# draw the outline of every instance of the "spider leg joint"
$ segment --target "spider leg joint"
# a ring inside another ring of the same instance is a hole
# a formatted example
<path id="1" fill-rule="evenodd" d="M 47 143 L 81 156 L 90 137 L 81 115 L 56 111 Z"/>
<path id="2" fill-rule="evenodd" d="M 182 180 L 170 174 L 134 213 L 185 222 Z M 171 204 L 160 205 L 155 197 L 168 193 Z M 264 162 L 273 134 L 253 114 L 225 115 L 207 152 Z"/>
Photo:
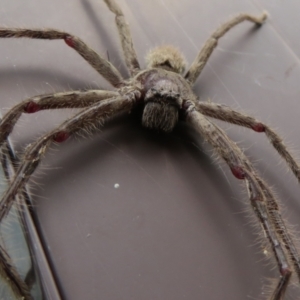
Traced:
<path id="1" fill-rule="evenodd" d="M 40 108 L 41 110 L 40 105 L 33 101 L 29 101 L 24 107 L 24 112 L 29 113 L 34 113 L 40 110 Z"/>
<path id="2" fill-rule="evenodd" d="M 265 128 L 264 124 L 260 123 L 257 123 L 251 126 L 251 127 L 254 131 L 259 132 L 265 132 Z"/>
<path id="3" fill-rule="evenodd" d="M 75 44 L 74 45 L 74 40 L 72 36 L 66 36 L 64 39 L 64 40 L 69 47 L 74 48 Z"/>
<path id="4" fill-rule="evenodd" d="M 60 131 L 58 132 L 53 136 L 53 140 L 58 143 L 59 143 L 63 142 L 69 138 L 70 134 L 68 132 L 64 131 Z"/>
<path id="5" fill-rule="evenodd" d="M 233 166 L 230 168 L 233 175 L 238 179 L 245 179 L 246 175 L 246 174 L 242 167 L 238 166 Z"/>

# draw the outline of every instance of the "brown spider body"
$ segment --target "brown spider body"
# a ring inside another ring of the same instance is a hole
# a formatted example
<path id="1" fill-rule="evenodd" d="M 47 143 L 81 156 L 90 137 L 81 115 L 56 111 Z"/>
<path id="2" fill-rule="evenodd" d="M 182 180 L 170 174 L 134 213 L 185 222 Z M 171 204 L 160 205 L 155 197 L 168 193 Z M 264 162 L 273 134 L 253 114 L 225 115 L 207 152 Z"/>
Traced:
<path id="1" fill-rule="evenodd" d="M 135 81 L 142 87 L 141 94 L 143 98 L 144 108 L 142 120 L 142 124 L 146 127 L 159 130 L 166 132 L 171 132 L 178 121 L 179 116 L 179 112 L 183 107 L 183 95 L 193 95 L 191 88 L 181 74 L 165 70 L 166 69 L 155 68 L 143 72 L 136 77 Z"/>
<path id="2" fill-rule="evenodd" d="M 11 109 L 3 118 L 0 125 L 0 145 L 4 148 L 8 137 L 22 113 L 34 113 L 46 109 L 81 108 L 82 110 L 50 132 L 39 138 L 27 147 L 21 162 L 15 171 L 15 176 L 0 202 L 0 221 L 8 214 L 16 195 L 22 192 L 25 185 L 39 164 L 43 156 L 53 142 L 61 143 L 79 131 L 85 132 L 95 128 L 121 113 L 129 113 L 139 105 L 143 106 L 142 123 L 145 127 L 165 132 L 172 131 L 183 112 L 185 121 L 193 127 L 226 163 L 236 178 L 245 182 L 248 192 L 248 197 L 254 212 L 275 257 L 280 275 L 275 288 L 269 300 L 282 300 L 294 271 L 300 281 L 300 261 L 298 251 L 281 215 L 280 207 L 273 192 L 260 176 L 243 152 L 226 134 L 222 129 L 211 121 L 209 117 L 246 127 L 258 132 L 263 132 L 276 150 L 286 162 L 300 183 L 300 166 L 289 152 L 276 132 L 256 119 L 219 104 L 196 101 L 197 97 L 191 89 L 216 47 L 220 38 L 236 25 L 247 20 L 259 26 L 264 22 L 267 16 L 265 13 L 258 17 L 246 14 L 238 15 L 219 27 L 208 39 L 184 75 L 185 62 L 181 53 L 171 46 L 158 47 L 151 51 L 147 57 L 148 65 L 146 70 L 141 70 L 133 45 L 130 30 L 121 9 L 114 0 L 104 0 L 110 10 L 114 13 L 127 68 L 131 76 L 126 81 L 118 70 L 107 60 L 90 48 L 80 39 L 65 32 L 51 29 L 32 29 L 4 28 L 0 29 L 0 38 L 16 38 L 25 37 L 35 39 L 64 40 L 73 49 L 102 76 L 115 87 L 116 91 L 100 90 L 74 91 L 35 96 L 25 100 Z M 0 246 L 0 272 L 9 283 L 17 298 L 32 300 L 30 288 L 22 278 L 8 256 Z"/>

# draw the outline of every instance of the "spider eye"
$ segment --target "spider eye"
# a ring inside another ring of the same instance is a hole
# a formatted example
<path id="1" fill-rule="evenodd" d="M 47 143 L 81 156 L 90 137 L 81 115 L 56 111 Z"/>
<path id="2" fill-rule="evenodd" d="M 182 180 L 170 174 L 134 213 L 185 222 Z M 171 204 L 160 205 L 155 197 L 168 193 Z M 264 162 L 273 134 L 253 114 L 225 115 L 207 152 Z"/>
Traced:
<path id="1" fill-rule="evenodd" d="M 185 64 L 185 59 L 178 49 L 177 49 L 172 46 L 160 46 L 150 50 L 146 58 L 148 68 L 161 68 L 172 71 L 178 73 L 182 73 L 184 72 L 186 63 Z"/>

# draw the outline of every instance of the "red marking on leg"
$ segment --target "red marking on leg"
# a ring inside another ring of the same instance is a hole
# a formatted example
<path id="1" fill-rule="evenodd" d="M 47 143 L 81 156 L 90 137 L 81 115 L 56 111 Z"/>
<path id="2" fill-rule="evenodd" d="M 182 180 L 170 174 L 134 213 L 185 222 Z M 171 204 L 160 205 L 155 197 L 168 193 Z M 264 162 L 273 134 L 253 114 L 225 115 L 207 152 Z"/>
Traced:
<path id="1" fill-rule="evenodd" d="M 34 113 L 40 110 L 41 109 L 40 105 L 33 101 L 31 101 L 27 103 L 24 108 L 24 112 L 29 113 Z"/>
<path id="2" fill-rule="evenodd" d="M 57 132 L 54 136 L 53 139 L 54 141 L 59 143 L 63 142 L 69 138 L 70 134 L 68 132 L 64 131 L 59 131 L 61 132 Z"/>
<path id="3" fill-rule="evenodd" d="M 287 265 L 286 267 L 282 267 L 280 271 L 281 275 L 284 276 L 290 276 L 291 275 L 291 271 Z"/>
<path id="4" fill-rule="evenodd" d="M 74 48 L 75 45 L 74 40 L 72 36 L 66 36 L 64 39 L 64 40 L 68 46 L 71 46 L 69 47 Z"/>
<path id="5" fill-rule="evenodd" d="M 245 179 L 246 174 L 243 169 L 243 168 L 239 166 L 237 166 L 229 168 L 231 169 L 233 175 L 238 179 Z"/>
<path id="6" fill-rule="evenodd" d="M 264 132 L 265 130 L 265 126 L 261 123 L 257 123 L 251 126 L 251 127 L 254 131 L 259 132 Z"/>

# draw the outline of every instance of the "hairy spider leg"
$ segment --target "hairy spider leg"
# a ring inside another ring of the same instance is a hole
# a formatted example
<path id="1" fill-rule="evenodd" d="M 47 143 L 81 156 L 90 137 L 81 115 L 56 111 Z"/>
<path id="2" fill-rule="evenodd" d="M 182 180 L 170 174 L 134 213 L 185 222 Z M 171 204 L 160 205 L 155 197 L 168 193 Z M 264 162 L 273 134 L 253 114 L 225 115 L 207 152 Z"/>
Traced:
<path id="1" fill-rule="evenodd" d="M 249 128 L 257 132 L 264 132 L 268 139 L 271 144 L 279 154 L 286 162 L 299 182 L 300 184 L 300 167 L 298 163 L 288 150 L 283 141 L 281 137 L 273 130 L 267 125 L 259 121 L 252 117 L 242 113 L 234 110 L 229 107 L 219 104 L 204 102 L 197 102 L 195 105 L 198 111 L 207 116 L 227 122 L 233 124 Z"/>
<path id="2" fill-rule="evenodd" d="M 279 206 L 270 189 L 258 175 L 248 159 L 236 144 L 232 142 L 222 130 L 214 124 L 209 121 L 206 117 L 196 110 L 195 105 L 191 105 L 187 110 L 187 121 L 193 125 L 195 129 L 199 132 L 218 154 L 227 163 L 235 177 L 246 181 L 249 194 L 249 199 L 254 211 L 263 227 L 267 237 L 272 247 L 273 252 L 277 262 L 280 274 L 280 278 L 275 290 L 271 298 L 273 300 L 278 300 L 282 299 L 289 282 L 292 272 L 290 268 L 288 258 L 283 249 L 284 241 L 282 237 L 278 232 L 278 225 L 275 220 L 280 220 L 281 224 L 286 228 L 279 212 Z M 299 274 L 299 264 L 294 265 L 297 274 Z M 290 254 L 288 247 L 287 250 Z"/>
<path id="3" fill-rule="evenodd" d="M 87 131 L 100 125 L 112 117 L 119 113 L 130 112 L 136 102 L 140 96 L 138 92 L 132 92 L 126 95 L 116 97 L 106 100 L 104 100 L 89 107 L 64 122 L 57 128 L 53 130 L 49 133 L 41 137 L 35 142 L 29 146 L 24 155 L 16 174 L 9 187 L 3 195 L 0 204 L 0 222 L 6 216 L 12 205 L 14 197 L 24 188 L 24 186 L 29 179 L 31 175 L 37 167 L 41 159 L 46 151 L 53 142 L 59 143 L 64 141 L 73 134 L 81 130 Z"/>
<path id="4" fill-rule="evenodd" d="M 10 282 L 9 283 L 12 289 L 15 294 L 20 299 L 29 300 L 33 300 L 33 298 L 27 285 L 23 280 L 19 274 L 17 270 L 13 264 L 10 257 L 3 247 L 0 244 L 0 272 L 4 274 L 3 278 Z"/>
<path id="5" fill-rule="evenodd" d="M 8 213 L 14 201 L 15 196 L 23 190 L 26 184 L 37 167 L 40 161 L 50 145 L 54 142 L 60 143 L 64 141 L 73 134 L 81 130 L 87 131 L 100 125 L 112 117 L 119 113 L 130 112 L 139 96 L 138 93 L 133 93 L 133 92 L 126 95 L 114 97 L 97 103 L 85 109 L 68 120 L 64 122 L 56 129 L 40 138 L 34 143 L 28 147 L 24 155 L 23 159 L 15 173 L 14 178 L 2 198 L 0 204 L 0 222 Z M 14 272 L 15 268 L 10 269 L 5 267 L 10 264 L 10 260 L 0 248 L 0 260 L 2 254 L 3 260 L 0 271 L 3 273 L 3 277 L 9 279 L 14 282 L 13 286 L 13 290 L 17 297 L 21 296 L 26 300 L 32 300 L 25 282 L 22 281 L 19 276 L 17 271 Z"/>
<path id="6" fill-rule="evenodd" d="M 205 43 L 196 57 L 185 76 L 185 78 L 192 86 L 196 80 L 199 76 L 218 43 L 218 40 L 223 36 L 233 27 L 237 25 L 246 20 L 254 23 L 259 26 L 263 24 L 267 17 L 267 13 L 263 13 L 260 17 L 256 17 L 248 14 L 240 14 L 236 16 L 227 22 L 222 25 L 216 30 L 212 34 Z"/>
<path id="7" fill-rule="evenodd" d="M 132 39 L 129 26 L 126 22 L 126 20 L 122 11 L 118 4 L 113 0 L 104 0 L 111 12 L 112 12 L 116 15 L 115 20 L 119 34 L 119 36 L 121 43 L 126 64 L 130 74 L 132 76 L 136 75 L 140 70 L 140 66 L 138 61 L 136 52 L 134 48 Z"/>
<path id="8" fill-rule="evenodd" d="M 299 182 L 300 184 L 300 168 L 298 163 L 289 152 L 283 142 L 280 136 L 268 126 L 252 117 L 233 110 L 230 108 L 223 105 L 210 103 L 199 102 L 195 105 L 198 111 L 207 116 L 211 117 L 237 125 L 238 125 L 252 129 L 257 132 L 264 132 L 272 145 L 279 154 L 286 162 Z M 284 242 L 284 245 L 292 260 L 299 279 L 300 281 L 300 267 L 299 254 L 285 225 L 282 220 L 281 216 L 273 215 L 274 222 L 277 232 L 281 237 Z M 267 199 L 271 199 L 274 198 L 270 190 L 264 189 L 267 194 Z M 271 201 L 270 206 L 276 207 L 276 202 Z"/>
<path id="9" fill-rule="evenodd" d="M 118 70 L 108 61 L 102 57 L 92 49 L 85 44 L 81 39 L 68 33 L 52 29 L 36 29 L 2 28 L 0 31 L 0 38 L 21 38 L 25 37 L 33 39 L 45 39 L 52 40 L 63 39 L 66 43 L 66 44 L 72 48 L 80 55 L 100 74 L 109 82 L 115 87 L 122 87 L 124 79 Z"/>
<path id="10" fill-rule="evenodd" d="M 0 125 L 0 148 L 6 140 L 9 135 L 12 131 L 16 123 L 22 114 L 23 113 L 34 113 L 41 110 L 51 109 L 72 108 L 82 108 L 90 106 L 100 101 L 110 98 L 115 97 L 119 95 L 119 93 L 111 91 L 97 90 L 90 90 L 86 91 L 74 91 L 44 95 L 42 95 L 31 97 L 23 101 L 15 106 L 6 113 L 2 119 Z"/>

